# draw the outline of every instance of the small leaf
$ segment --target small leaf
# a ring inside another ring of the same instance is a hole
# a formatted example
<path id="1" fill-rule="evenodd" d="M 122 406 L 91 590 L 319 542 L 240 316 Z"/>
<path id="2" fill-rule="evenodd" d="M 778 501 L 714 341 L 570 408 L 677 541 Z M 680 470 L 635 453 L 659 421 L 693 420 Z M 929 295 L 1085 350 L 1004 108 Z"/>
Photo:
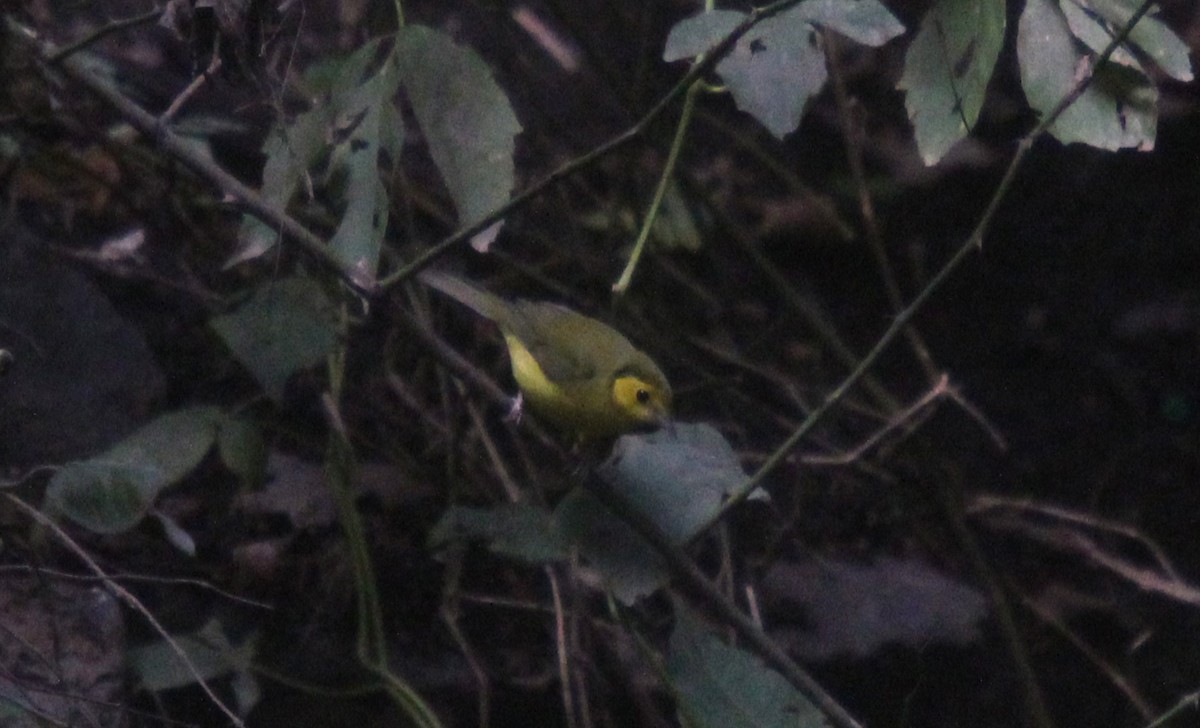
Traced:
<path id="1" fill-rule="evenodd" d="M 410 25 L 401 30 L 396 38 L 395 58 L 398 71 L 428 144 L 431 155 L 457 208 L 460 227 L 470 226 L 507 202 L 515 180 L 513 155 L 516 135 L 521 127 L 507 97 L 495 81 L 490 69 L 473 50 L 457 45 L 445 34 L 426 27 Z M 493 226 L 479 235 L 474 243 L 490 243 L 499 228 Z"/>
<path id="2" fill-rule="evenodd" d="M 1094 80 L 1083 93 L 1052 125 L 1049 133 L 1064 143 L 1081 142 L 1103 149 L 1135 148 L 1141 151 L 1153 150 L 1157 117 L 1157 91 L 1143 73 L 1111 63 L 1099 69 Z M 1049 0 L 1027 0 L 1018 29 L 1017 45 L 1022 84 L 1031 107 L 1041 114 L 1048 114 L 1075 85 L 1080 69 L 1094 60 L 1079 51 L 1061 10 Z"/>
<path id="3" fill-rule="evenodd" d="M 704 629 L 701 622 L 677 599 L 675 605 L 676 626 L 671 636 L 666 670 L 680 704 L 680 712 L 689 719 L 688 724 L 706 728 L 771 728 L 775 726 L 793 728 L 826 728 L 829 724 L 817 707 L 790 685 L 781 675 L 765 666 L 758 658 L 743 651 L 726 645 Z"/>
<path id="4" fill-rule="evenodd" d="M 738 41 L 734 48 L 716 67 L 716 71 L 727 84 L 738 107 L 753 116 L 773 134 L 781 138 L 797 128 L 808 99 L 822 88 L 827 79 L 824 56 L 816 41 L 815 29 L 803 19 L 797 8 L 766 20 L 756 26 Z"/>
<path id="5" fill-rule="evenodd" d="M 219 423 L 224 416 L 218 407 L 198 406 L 164 414 L 151 421 L 114 446 L 98 460 L 155 468 L 169 484 L 180 480 L 194 469 L 213 445 Z M 156 492 L 147 495 L 157 496 Z"/>
<path id="6" fill-rule="evenodd" d="M 939 0 L 924 16 L 919 31 L 906 52 L 904 73 L 898 86 L 905 91 L 905 102 L 922 159 L 927 166 L 937 163 L 956 142 L 966 136 L 975 125 L 1002 45 L 1005 29 L 1005 5 L 998 0 Z"/>
<path id="7" fill-rule="evenodd" d="M 196 554 L 196 543 L 189 533 L 185 530 L 172 518 L 164 513 L 157 511 L 152 511 L 153 516 L 157 519 L 164 530 L 164 534 L 168 542 L 187 555 L 193 558 Z"/>
<path id="8" fill-rule="evenodd" d="M 287 379 L 297 371 L 322 363 L 336 344 L 336 313 L 318 283 L 306 278 L 297 277 L 269 282 L 260 287 L 246 303 L 231 313 L 214 318 L 210 324 L 237 358 L 245 365 L 272 399 L 281 402 Z"/>

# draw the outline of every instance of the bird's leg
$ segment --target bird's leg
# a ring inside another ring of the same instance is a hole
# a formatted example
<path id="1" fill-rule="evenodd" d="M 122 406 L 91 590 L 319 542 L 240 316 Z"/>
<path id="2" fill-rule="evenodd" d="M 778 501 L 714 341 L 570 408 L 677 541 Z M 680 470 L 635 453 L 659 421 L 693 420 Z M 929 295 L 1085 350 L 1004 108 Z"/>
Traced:
<path id="1" fill-rule="evenodd" d="M 517 395 L 512 400 L 509 411 L 504 418 L 504 422 L 515 423 L 519 423 L 523 414 L 523 393 L 518 391 Z"/>

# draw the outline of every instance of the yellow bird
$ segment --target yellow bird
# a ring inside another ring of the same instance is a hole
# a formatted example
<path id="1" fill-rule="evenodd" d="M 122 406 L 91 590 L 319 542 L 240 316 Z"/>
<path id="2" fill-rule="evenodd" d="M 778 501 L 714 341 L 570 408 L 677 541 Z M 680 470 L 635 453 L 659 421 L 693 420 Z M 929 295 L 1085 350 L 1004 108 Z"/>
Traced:
<path id="1" fill-rule="evenodd" d="M 426 270 L 419 275 L 423 282 L 498 324 L 506 342 L 514 377 L 524 399 L 536 415 L 553 426 L 583 439 L 603 438 L 667 423 L 672 401 L 671 387 L 656 363 L 612 327 L 557 304 L 521 300 L 509 301 L 480 289 L 455 276 L 441 271 Z"/>

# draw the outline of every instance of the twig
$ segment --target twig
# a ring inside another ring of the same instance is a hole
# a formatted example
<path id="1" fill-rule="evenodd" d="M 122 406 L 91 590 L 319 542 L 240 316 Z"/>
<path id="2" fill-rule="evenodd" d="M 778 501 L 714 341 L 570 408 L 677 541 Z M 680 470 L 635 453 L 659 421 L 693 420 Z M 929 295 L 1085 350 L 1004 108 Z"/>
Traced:
<path id="1" fill-rule="evenodd" d="M 490 686 L 488 674 L 481 659 L 463 631 L 460 624 L 461 608 L 460 589 L 462 567 L 465 557 L 465 548 L 457 548 L 447 557 L 445 583 L 442 592 L 442 605 L 439 610 L 443 622 L 465 658 L 478 686 L 479 692 L 478 705 L 479 717 L 478 724 L 479 728 L 488 728 L 490 721 Z"/>
<path id="2" fill-rule="evenodd" d="M 838 361 L 852 372 L 856 371 L 862 360 L 847 344 L 820 305 L 810 300 L 797 289 L 791 280 L 763 253 L 762 249 L 732 218 L 726 210 L 709 200 L 708 208 L 721 228 L 728 234 L 728 238 L 756 267 L 781 296 L 784 302 L 820 339 Z M 863 386 L 878 406 L 888 411 L 900 410 L 901 404 L 878 379 L 867 371 L 861 377 Z"/>
<path id="3" fill-rule="evenodd" d="M 154 20 L 162 14 L 163 10 L 159 6 L 142 14 L 125 19 L 117 20 L 99 28 L 80 39 L 62 47 L 46 59 L 51 65 L 59 63 L 71 55 L 95 43 L 110 34 Z"/>
<path id="4" fill-rule="evenodd" d="M 1166 725 L 1171 720 L 1189 708 L 1196 709 L 1200 704 L 1200 689 L 1181 698 L 1173 707 L 1169 709 L 1152 722 L 1145 727 L 1148 728 L 1158 728 Z"/>
<path id="5" fill-rule="evenodd" d="M 224 63 L 219 54 L 220 37 L 218 34 L 209 66 L 199 75 L 194 78 L 175 98 L 159 118 L 159 125 L 166 128 L 182 108 L 185 103 L 193 97 L 207 81 L 218 72 Z"/>
<path id="6" fill-rule="evenodd" d="M 623 495 L 602 482 L 598 482 L 590 489 L 604 504 L 651 545 L 665 560 L 672 574 L 682 580 L 684 586 L 702 601 L 801 693 L 814 702 L 832 724 L 840 728 L 861 728 L 861 724 L 852 716 L 776 643 L 755 625 L 754 621 L 738 609 L 708 578 L 680 547 L 673 542 L 644 514 Z"/>
<path id="7" fill-rule="evenodd" d="M 755 25 L 797 4 L 801 0 L 778 0 L 769 5 L 753 10 L 726 36 L 707 53 L 702 61 L 695 63 L 663 97 L 633 125 L 587 153 L 568 162 L 514 196 L 507 202 L 474 223 L 459 230 L 420 253 L 411 262 L 378 281 L 381 288 L 389 288 L 413 276 L 447 251 L 492 225 L 513 210 L 552 185 L 639 137 L 677 98 L 686 93 L 693 83 L 711 70 L 734 46 Z"/>
<path id="8" fill-rule="evenodd" d="M 1044 134 L 1070 104 L 1074 102 L 1092 82 L 1095 68 L 1103 66 L 1127 36 L 1132 27 L 1151 8 L 1152 0 L 1143 0 L 1142 4 L 1110 42 L 1092 66 L 1081 74 L 1075 85 L 1043 120 L 1019 142 L 1016 152 L 983 214 L 972 232 L 959 248 L 904 310 L 900 312 L 854 369 L 768 458 L 763 464 L 736 489 L 700 532 L 705 530 L 752 494 L 769 474 L 782 464 L 800 441 L 867 372 L 913 317 L 971 253 L 982 247 L 983 238 L 1025 158 L 1032 148 L 1033 142 Z"/>
<path id="9" fill-rule="evenodd" d="M 1027 594 L 1019 593 L 1019 598 L 1022 604 L 1057 632 L 1101 672 L 1126 698 L 1141 715 L 1144 721 L 1153 718 L 1153 711 L 1148 703 L 1135 686 L 1101 655 L 1048 609 Z"/>
<path id="10" fill-rule="evenodd" d="M 889 434 L 900 427 L 911 423 L 935 401 L 946 396 L 950 390 L 948 374 L 943 373 L 929 390 L 911 405 L 891 418 L 868 438 L 852 449 L 841 453 L 829 455 L 808 455 L 800 458 L 805 464 L 826 466 L 835 465 L 844 465 L 857 461 L 868 451 L 874 447 Z"/>
<path id="11" fill-rule="evenodd" d="M 547 565 L 544 570 L 547 574 L 551 590 L 555 627 L 555 639 L 561 696 L 568 728 L 576 728 L 578 718 L 574 702 L 572 672 L 570 664 L 570 645 L 567 639 L 565 612 L 558 578 L 552 566 Z"/>
<path id="12" fill-rule="evenodd" d="M 376 281 L 360 271 L 347 267 L 333 254 L 322 239 L 221 167 L 197 147 L 163 126 L 156 117 L 128 98 L 114 86 L 94 73 L 86 61 L 68 56 L 57 65 L 64 73 L 104 100 L 135 128 L 158 143 L 162 149 L 229 197 L 236 200 L 253 215 L 296 241 L 307 253 L 336 274 L 358 295 L 370 297 L 379 291 Z M 59 51 L 53 45 L 38 38 L 34 32 L 5 17 L 2 23 L 9 36 L 33 48 L 38 56 L 47 63 Z"/>
<path id="13" fill-rule="evenodd" d="M 973 513 L 1002 508 L 1031 512 L 1086 526 L 1104 532 L 1118 534 L 1141 545 L 1152 555 L 1162 570 L 1174 580 L 1182 579 L 1163 549 L 1156 542 L 1133 527 L 1127 524 L 1051 504 L 1037 502 L 1028 498 L 1012 498 L 990 494 L 977 494 L 972 497 L 967 505 L 967 513 Z"/>
<path id="14" fill-rule="evenodd" d="M 703 87 L 703 81 L 697 80 L 685 92 L 683 105 L 672 142 L 650 205 L 645 215 L 638 235 L 627 263 L 618 280 L 611 288 L 615 295 L 620 296 L 626 292 L 632 280 L 633 275 L 644 251 L 667 191 L 671 184 L 695 106 L 696 97 Z"/>
<path id="15" fill-rule="evenodd" d="M 1037 676 L 1025 644 L 1021 636 L 1013 610 L 975 535 L 967 524 L 963 505 L 961 488 L 945 482 L 937 482 L 934 487 L 940 497 L 943 511 L 962 552 L 971 568 L 983 585 L 994 612 L 995 618 L 1011 661 L 1016 669 L 1016 678 L 1025 707 L 1029 724 L 1037 728 L 1053 728 L 1054 724 L 1037 681 Z"/>
<path id="16" fill-rule="evenodd" d="M 9 572 L 28 572 L 66 581 L 76 581 L 89 582 L 111 580 L 154 584 L 191 586 L 209 591 L 234 602 L 266 610 L 275 610 L 274 606 L 265 602 L 237 595 L 221 589 L 213 584 L 201 579 L 182 577 L 159 577 L 137 574 L 111 573 L 101 576 L 77 574 L 28 565 L 14 565 L 0 566 L 0 573 Z"/>
<path id="17" fill-rule="evenodd" d="M 1132 563 L 1111 553 L 1102 547 L 1093 539 L 1077 531 L 1061 527 L 1044 528 L 1028 523 L 1019 523 L 1014 526 L 1032 539 L 1049 546 L 1072 551 L 1084 557 L 1093 564 L 1147 592 L 1154 593 L 1193 607 L 1200 607 L 1200 589 L 1182 580 Z"/>
<path id="18" fill-rule="evenodd" d="M 98 577 L 102 580 L 108 590 L 132 609 L 143 616 L 154 631 L 159 634 L 184 665 L 188 672 L 210 700 L 235 726 L 241 727 L 245 724 L 214 692 L 187 654 L 150 611 L 130 592 L 110 578 L 90 555 L 56 523 L 20 498 L 10 493 L 2 494 L 14 505 L 52 533 L 64 545 L 71 551 Z"/>
<path id="19" fill-rule="evenodd" d="M 842 123 L 847 160 L 856 189 L 867 245 L 875 258 L 884 286 L 885 293 L 894 314 L 903 310 L 903 300 L 900 288 L 887 255 L 866 176 L 859 139 L 861 130 L 855 120 L 838 56 L 838 34 L 822 28 L 821 34 L 837 107 Z M 903 330 L 909 344 L 931 382 L 938 376 L 937 367 L 922 336 L 911 322 Z"/>

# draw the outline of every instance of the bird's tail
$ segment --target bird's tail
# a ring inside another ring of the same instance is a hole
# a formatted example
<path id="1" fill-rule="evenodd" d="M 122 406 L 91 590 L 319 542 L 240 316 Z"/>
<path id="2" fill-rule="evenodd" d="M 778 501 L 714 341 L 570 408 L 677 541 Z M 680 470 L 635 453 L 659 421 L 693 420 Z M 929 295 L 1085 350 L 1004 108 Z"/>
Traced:
<path id="1" fill-rule="evenodd" d="M 493 321 L 498 321 L 504 317 L 508 307 L 508 303 L 498 296 L 478 288 L 455 275 L 441 270 L 425 269 L 418 274 L 419 280 L 473 310 L 481 316 Z"/>

